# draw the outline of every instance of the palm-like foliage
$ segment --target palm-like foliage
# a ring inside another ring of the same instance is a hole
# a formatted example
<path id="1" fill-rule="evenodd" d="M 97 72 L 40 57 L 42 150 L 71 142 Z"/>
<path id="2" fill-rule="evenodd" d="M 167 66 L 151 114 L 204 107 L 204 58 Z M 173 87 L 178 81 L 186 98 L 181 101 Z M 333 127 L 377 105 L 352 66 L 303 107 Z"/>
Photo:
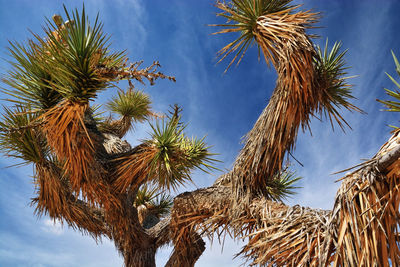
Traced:
<path id="1" fill-rule="evenodd" d="M 177 189 L 177 185 L 183 185 L 186 181 L 191 181 L 190 174 L 192 169 L 198 168 L 204 171 L 214 169 L 211 164 L 217 161 L 211 157 L 215 154 L 208 152 L 209 148 L 205 143 L 204 138 L 200 139 L 186 137 L 183 132 L 185 126 L 179 123 L 180 117 L 174 116 L 167 121 L 163 120 L 161 122 L 151 126 L 153 130 L 152 138 L 147 142 L 157 150 L 151 163 L 153 176 L 157 177 L 156 181 L 157 185 L 168 190 L 173 189 Z"/>
<path id="2" fill-rule="evenodd" d="M 0 121 L 0 149 L 8 156 L 20 159 L 26 164 L 33 162 L 36 163 L 40 162 L 48 155 L 49 151 L 44 136 L 37 128 L 38 124 L 37 119 L 37 113 L 33 113 L 29 112 L 29 108 L 17 106 L 12 109 L 4 107 L 4 112 L 2 115 L 2 121 Z"/>
<path id="3" fill-rule="evenodd" d="M 234 23 L 220 24 L 214 24 L 211 26 L 217 26 L 227 28 L 217 32 L 215 34 L 236 32 L 240 33 L 240 36 L 220 50 L 218 54 L 221 56 L 220 62 L 231 53 L 236 53 L 228 67 L 233 64 L 236 59 L 240 56 L 238 63 L 239 64 L 246 51 L 254 42 L 256 38 L 256 35 L 254 31 L 257 25 L 257 21 L 260 16 L 290 9 L 292 7 L 288 5 L 291 1 L 290 0 L 282 1 L 266 1 L 258 0 L 254 1 L 248 0 L 244 1 L 238 0 L 234 0 L 230 3 L 222 2 L 217 2 L 216 7 L 224 11 L 216 15 L 226 18 L 228 22 L 232 22 Z"/>
<path id="4" fill-rule="evenodd" d="M 179 186 L 192 181 L 190 175 L 192 170 L 197 168 L 206 171 L 211 169 L 215 169 L 211 164 L 218 160 L 213 159 L 213 154 L 208 151 L 209 147 L 205 144 L 204 139 L 187 138 L 183 132 L 185 127 L 179 122 L 180 118 L 176 116 L 172 116 L 169 120 L 164 119 L 157 121 L 154 125 L 150 124 L 153 131 L 150 139 L 144 141 L 142 145 L 138 146 L 132 154 L 118 158 L 115 162 L 116 166 L 116 178 L 114 185 L 121 193 L 128 189 L 133 190 L 139 187 L 141 183 L 150 182 L 157 188 L 164 190 L 176 190 Z"/>
<path id="5" fill-rule="evenodd" d="M 135 121 L 143 122 L 145 120 L 151 115 L 150 105 L 151 103 L 149 96 L 143 92 L 135 90 L 130 89 L 126 92 L 118 92 L 117 96 L 112 99 L 108 104 L 108 107 L 111 111 L 116 113 L 123 117 L 131 118 Z"/>
<path id="6" fill-rule="evenodd" d="M 293 185 L 303 178 L 295 175 L 297 174 L 287 169 L 284 169 L 277 177 L 268 182 L 267 185 L 268 198 L 275 201 L 282 201 L 287 198 L 297 193 L 293 190 L 300 188 L 301 187 L 295 186 Z"/>
<path id="7" fill-rule="evenodd" d="M 341 42 L 335 42 L 330 50 L 328 47 L 328 40 L 327 40 L 323 51 L 320 46 L 317 46 L 317 54 L 314 58 L 314 63 L 316 75 L 316 86 L 321 88 L 322 93 L 319 114 L 329 118 L 333 129 L 333 123 L 335 120 L 342 129 L 345 123 L 348 126 L 348 124 L 341 115 L 339 109 L 343 107 L 347 109 L 362 112 L 361 110 L 348 101 L 355 98 L 351 93 L 352 86 L 346 80 L 353 77 L 347 77 L 347 68 L 345 65 L 344 57 L 347 51 L 348 50 L 340 51 L 342 44 Z"/>
<path id="8" fill-rule="evenodd" d="M 83 8 L 81 16 L 76 9 L 71 16 L 64 7 L 66 17 L 69 21 L 60 26 L 61 16 L 54 16 L 54 22 L 49 20 L 45 29 L 46 39 L 34 34 L 34 40 L 29 42 L 27 47 L 18 43 L 10 43 L 11 47 L 9 49 L 10 54 L 16 61 L 11 63 L 13 69 L 3 81 L 14 89 L 4 91 L 13 97 L 22 104 L 30 103 L 34 107 L 47 109 L 59 102 L 62 98 L 77 101 L 85 101 L 96 96 L 97 92 L 109 86 L 108 79 L 101 75 L 100 67 L 116 68 L 121 67 L 124 57 L 124 53 L 109 53 L 109 37 L 102 32 L 102 25 L 96 17 L 95 24 L 91 26 Z"/>
<path id="9" fill-rule="evenodd" d="M 159 218 L 168 214 L 173 204 L 172 197 L 166 194 L 161 192 L 155 187 L 151 187 L 148 185 L 143 185 L 138 191 L 135 201 L 135 206 L 138 207 L 144 205 L 148 211 L 155 215 L 155 216 Z"/>
<path id="10" fill-rule="evenodd" d="M 159 226 L 167 225 L 167 231 L 151 227 L 170 211 L 172 200 L 166 193 L 191 180 L 192 169 L 211 170 L 214 160 L 203 138 L 188 138 L 184 133 L 185 125 L 180 123 L 179 108 L 175 108 L 171 116 L 151 125 L 151 137 L 132 149 L 129 144 L 123 149 L 107 150 L 106 143 L 113 139 L 123 143 L 121 139 L 131 126 L 132 121 L 145 121 L 151 115 L 149 97 L 142 92 L 134 91 L 130 80 L 153 83 L 158 78 L 174 79 L 157 71 L 158 61 L 139 71 L 140 62 L 127 66 L 123 53 L 111 53 L 107 36 L 102 33 L 102 25 L 97 19 L 93 25 L 89 23 L 84 11 L 65 14 L 67 20 L 55 15 L 45 28 L 46 40 L 35 34 L 35 40 L 25 46 L 11 42 L 10 54 L 15 60 L 5 82 L 13 89 L 4 89 L 18 106 L 14 109 L 5 108 L 5 118 L 0 124 L 0 146 L 8 155 L 35 163 L 35 178 L 38 196 L 33 200 L 38 214 L 47 214 L 54 219 L 63 219 L 70 225 L 97 237 L 105 235 L 114 241 L 127 266 L 148 266 L 145 256 L 155 254 L 155 249 L 173 239 L 179 260 L 173 266 L 192 266 L 201 253 L 202 243 L 196 232 L 211 233 L 222 227 L 230 227 L 235 237 L 248 233 L 250 242 L 243 252 L 260 264 L 269 263 L 281 265 L 286 263 L 317 264 L 320 259 L 320 242 L 331 241 L 327 228 L 327 213 L 310 211 L 296 206 L 290 209 L 283 204 L 270 200 L 280 201 L 293 194 L 294 183 L 301 179 L 288 170 L 281 171 L 285 153 L 293 149 L 299 126 L 307 128 L 312 116 L 325 116 L 342 126 L 346 123 L 339 113 L 339 107 L 359 110 L 347 101 L 352 98 L 345 76 L 346 70 L 339 44 L 335 44 L 330 52 L 315 48 L 305 31 L 317 20 L 317 13 L 295 11 L 289 0 L 232 0 L 232 3 L 218 2 L 216 6 L 224 11 L 218 15 L 227 18 L 229 23 L 217 25 L 226 28 L 218 33 L 238 32 L 241 36 L 220 50 L 221 60 L 231 54 L 235 54 L 228 67 L 235 61 L 239 62 L 250 45 L 256 43 L 263 53 L 266 61 L 273 64 L 278 74 L 278 81 L 270 102 L 251 132 L 246 136 L 246 144 L 238 158 L 233 171 L 227 174 L 236 192 L 224 186 L 216 186 L 194 192 L 195 197 L 186 194 L 176 197 L 174 212 Z M 120 120 L 104 122 L 94 119 L 93 108 L 88 104 L 98 93 L 122 79 L 129 79 L 130 89 L 117 95 L 108 106 L 111 111 L 120 115 Z M 376 197 L 372 193 L 357 203 L 363 203 L 363 213 L 370 211 L 366 199 Z M 338 242 L 345 252 L 357 245 L 347 245 L 339 238 Z M 210 196 L 221 191 L 223 195 L 210 200 Z M 344 220 L 343 233 L 347 234 L 347 222 Z M 328 246 L 327 253 L 332 253 L 332 246 Z M 396 217 L 398 212 L 392 212 L 391 217 Z M 396 202 L 390 207 L 399 207 Z"/>
<path id="11" fill-rule="evenodd" d="M 174 77 L 166 76 L 158 70 L 160 64 L 156 61 L 148 67 L 140 69 L 142 61 L 128 65 L 124 52 L 111 52 L 109 48 L 109 37 L 102 32 L 102 26 L 97 17 L 93 24 L 89 22 L 84 7 L 81 13 L 76 10 L 70 14 L 65 8 L 65 18 L 58 15 L 53 16 L 53 21 L 47 20 L 44 38 L 34 33 L 33 40 L 26 44 L 10 43 L 11 69 L 3 80 L 9 87 L 1 90 L 9 95 L 13 108 L 5 107 L 0 126 L 0 148 L 6 155 L 20 159 L 25 163 L 33 163 L 35 172 L 34 178 L 37 196 L 33 200 L 38 215 L 49 215 L 52 219 L 65 221 L 71 226 L 96 238 L 106 236 L 113 240 L 124 258 L 127 266 L 147 266 L 147 261 L 138 259 L 141 254 L 138 244 L 151 244 L 155 239 L 146 230 L 170 212 L 172 198 L 163 189 L 170 190 L 190 179 L 190 172 L 196 168 L 204 170 L 212 169 L 213 160 L 203 139 L 187 138 L 183 132 L 184 128 L 176 111 L 172 117 L 154 125 L 151 137 L 132 149 L 129 144 L 121 139 L 134 122 L 142 122 L 154 115 L 150 110 L 151 101 L 148 95 L 140 91 L 135 91 L 132 81 L 155 83 L 156 79 L 168 79 L 174 81 Z M 97 107 L 91 104 L 99 92 L 113 86 L 122 79 L 128 80 L 129 89 L 118 93 L 108 105 L 110 110 L 121 117 L 116 121 L 102 119 L 95 114 Z M 154 190 L 148 189 L 142 184 L 153 184 Z M 153 250 L 163 244 L 154 244 Z"/>
<path id="12" fill-rule="evenodd" d="M 221 49 L 218 53 L 221 57 L 220 61 L 232 53 L 235 54 L 228 67 L 229 68 L 237 59 L 239 64 L 247 49 L 255 42 L 262 51 L 265 59 L 267 63 L 272 62 L 275 66 L 279 57 L 287 57 L 281 50 L 283 46 L 291 45 L 298 46 L 299 44 L 295 43 L 295 38 L 302 38 L 301 33 L 302 29 L 317 21 L 316 20 L 315 14 L 307 12 L 301 12 L 294 14 L 291 12 L 297 7 L 290 5 L 291 0 L 233 0 L 229 3 L 223 2 L 217 2 L 216 7 L 223 11 L 217 15 L 227 19 L 227 24 L 217 24 L 211 25 L 226 28 L 215 33 L 216 34 L 238 32 L 240 36 Z"/>
<path id="13" fill-rule="evenodd" d="M 281 170 L 286 151 L 293 150 L 299 126 L 308 130 L 311 117 L 324 115 L 331 120 L 336 120 L 342 129 L 345 121 L 339 113 L 338 109 L 342 107 L 352 110 L 361 111 L 347 101 L 352 98 L 350 91 L 350 86 L 345 82 L 346 76 L 343 58 L 345 52 L 339 53 L 340 44 L 335 44 L 331 51 L 327 51 L 327 44 L 323 53 L 319 47 L 316 51 L 311 41 L 312 35 L 306 34 L 306 29 L 311 27 L 318 19 L 318 14 L 307 11 L 296 11 L 296 7 L 290 5 L 290 1 L 246 0 L 233 0 L 229 3 L 219 1 L 216 6 L 224 12 L 217 14 L 226 18 L 229 23 L 214 25 L 225 28 L 216 34 L 235 32 L 241 33 L 238 38 L 221 49 L 219 53 L 221 60 L 232 53 L 236 53 L 228 67 L 240 56 L 238 63 L 251 43 L 255 41 L 262 52 L 267 63 L 272 62 L 278 74 L 277 84 L 270 101 L 253 128 L 246 136 L 246 143 L 237 160 L 238 166 L 235 170 L 235 175 L 240 178 L 235 182 L 237 191 L 248 190 L 268 195 L 267 189 L 267 183 L 272 182 Z"/>
<path id="14" fill-rule="evenodd" d="M 121 138 L 132 128 L 132 122 L 142 122 L 149 119 L 153 114 L 150 107 L 151 103 L 150 98 L 148 95 L 141 91 L 134 90 L 131 88 L 125 92 L 119 91 L 116 97 L 113 97 L 111 101 L 107 104 L 107 108 L 121 117 L 117 120 L 112 121 L 111 119 L 104 122 L 101 126 L 102 130 L 110 132 L 115 134 Z"/>
<path id="15" fill-rule="evenodd" d="M 68 21 L 62 24 L 63 20 L 60 16 L 53 16 L 54 22 L 48 21 L 45 31 L 46 39 L 34 34 L 34 41 L 30 41 L 26 47 L 17 43 L 11 43 L 10 53 L 16 61 L 11 63 L 13 69 L 4 80 L 12 88 L 3 91 L 13 97 L 12 101 L 20 105 L 29 105 L 42 115 L 35 119 L 42 124 L 42 133 L 46 136 L 47 143 L 58 158 L 59 162 L 64 162 L 64 167 L 70 178 L 72 187 L 78 194 L 83 187 L 90 191 L 95 189 L 88 185 L 88 181 L 99 175 L 102 168 L 95 163 L 93 153 L 97 142 L 90 136 L 84 122 L 85 114 L 90 111 L 88 101 L 96 96 L 97 92 L 111 86 L 109 78 L 103 76 L 99 68 L 117 68 L 122 67 L 123 53 L 110 53 L 108 49 L 108 38 L 102 31 L 102 25 L 96 17 L 94 25 L 90 24 L 83 8 L 81 16 L 77 10 L 70 15 L 65 8 L 65 14 Z M 90 198 L 94 201 L 95 192 L 82 192 L 84 197 L 92 194 Z"/>
<path id="16" fill-rule="evenodd" d="M 24 45 L 17 43 L 10 43 L 9 54 L 16 60 L 9 62 L 13 69 L 9 71 L 7 77 L 3 79 L 3 82 L 10 86 L 12 89 L 3 89 L 4 92 L 15 98 L 15 101 L 22 105 L 28 105 L 34 108 L 46 110 L 57 104 L 61 99 L 61 95 L 50 85 L 52 77 L 51 73 L 45 64 L 43 64 L 43 58 L 40 51 L 42 47 L 30 40 L 26 48 Z"/>
<path id="17" fill-rule="evenodd" d="M 387 95 L 395 99 L 396 100 L 378 100 L 379 102 L 383 104 L 387 107 L 387 111 L 396 112 L 400 112 L 400 86 L 399 82 L 397 82 L 395 78 L 393 78 L 390 74 L 386 73 L 386 74 L 393 83 L 397 88 L 397 89 L 392 90 L 384 88 L 387 94 Z M 396 72 L 399 77 L 400 75 L 400 64 L 398 60 L 393 51 L 392 50 L 392 54 L 396 69 Z"/>
<path id="18" fill-rule="evenodd" d="M 69 23 L 61 27 L 55 23 L 48 21 L 46 32 L 48 41 L 44 44 L 42 40 L 44 62 L 51 70 L 53 78 L 52 84 L 57 91 L 66 99 L 77 101 L 86 101 L 96 96 L 97 92 L 110 86 L 109 79 L 102 76 L 99 68 L 103 67 L 112 68 L 117 68 L 121 67 L 124 59 L 124 53 L 110 53 L 109 48 L 109 37 L 102 32 L 103 25 L 99 22 L 97 16 L 93 25 L 90 24 L 83 7 L 81 14 L 76 9 L 71 16 L 64 7 L 66 17 Z"/>

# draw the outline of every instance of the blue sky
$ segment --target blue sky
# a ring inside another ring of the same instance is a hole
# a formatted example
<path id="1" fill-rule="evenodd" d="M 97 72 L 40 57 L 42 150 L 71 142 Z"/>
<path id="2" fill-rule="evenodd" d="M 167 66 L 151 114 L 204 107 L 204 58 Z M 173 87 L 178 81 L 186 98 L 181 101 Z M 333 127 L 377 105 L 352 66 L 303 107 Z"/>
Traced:
<path id="1" fill-rule="evenodd" d="M 257 48 L 250 49 L 239 66 L 231 69 L 223 76 L 227 62 L 216 65 L 216 52 L 234 36 L 211 36 L 214 29 L 206 24 L 221 23 L 221 19 L 215 17 L 216 10 L 213 6 L 213 1 L 200 0 L 132 0 L 122 1 L 93 0 L 85 2 L 86 8 L 92 19 L 98 11 L 106 32 L 112 35 L 113 49 L 126 49 L 131 61 L 143 60 L 146 66 L 154 60 L 160 61 L 166 74 L 175 75 L 178 82 L 160 81 L 153 87 L 137 85 L 152 96 L 154 111 L 165 112 L 171 104 L 177 103 L 183 107 L 183 120 L 189 123 L 187 129 L 188 135 L 207 136 L 207 141 L 223 163 L 217 165 L 221 169 L 229 169 L 241 147 L 240 139 L 252 126 L 267 102 L 274 88 L 276 74 L 262 61 L 257 61 Z M 394 64 L 390 53 L 391 49 L 400 56 L 400 36 L 396 35 L 400 26 L 400 2 L 387 0 L 329 1 L 306 0 L 295 2 L 304 4 L 303 8 L 322 12 L 320 27 L 311 31 L 321 36 L 315 43 L 323 44 L 328 36 L 330 43 L 341 39 L 344 48 L 349 48 L 346 59 L 350 67 L 348 75 L 359 75 L 350 81 L 354 86 L 355 104 L 368 113 L 367 115 L 345 112 L 344 116 L 353 128 L 344 133 L 336 127 L 334 133 L 328 122 L 315 120 L 311 123 L 312 137 L 308 131 L 299 135 L 294 155 L 305 167 L 293 162 L 293 167 L 303 179 L 297 194 L 287 202 L 318 208 L 331 209 L 338 184 L 333 182 L 340 177 L 329 174 L 357 164 L 362 159 L 371 157 L 390 136 L 388 124 L 399 125 L 398 115 L 381 111 L 382 107 L 375 98 L 386 98 L 383 88 L 394 88 L 384 72 L 395 75 Z M 105 239 L 99 246 L 91 239 L 58 224 L 54 226 L 48 218 L 36 218 L 29 203 L 34 191 L 32 180 L 32 167 L 4 168 L 17 162 L 2 156 L 0 160 L 0 266 L 122 266 L 122 260 L 111 243 Z M 62 1 L 19 1 L 0 0 L 0 73 L 7 71 L 7 40 L 25 41 L 30 35 L 29 30 L 40 33 L 45 16 L 50 17 L 55 13 L 62 13 Z M 233 260 L 233 256 L 241 247 L 227 238 L 223 251 L 217 241 L 208 247 L 196 266 L 237 266 L 244 262 L 240 258 Z M 195 171 L 193 178 L 197 187 L 209 186 L 220 173 L 208 175 Z M 138 139 L 147 137 L 148 125 L 139 125 L 126 138 L 134 145 Z M 163 249 L 157 255 L 157 260 L 160 264 L 166 260 L 171 249 Z M 82 1 L 63 1 L 69 9 L 82 6 Z M 105 103 L 114 92 L 110 91 L 100 94 L 99 103 Z"/>

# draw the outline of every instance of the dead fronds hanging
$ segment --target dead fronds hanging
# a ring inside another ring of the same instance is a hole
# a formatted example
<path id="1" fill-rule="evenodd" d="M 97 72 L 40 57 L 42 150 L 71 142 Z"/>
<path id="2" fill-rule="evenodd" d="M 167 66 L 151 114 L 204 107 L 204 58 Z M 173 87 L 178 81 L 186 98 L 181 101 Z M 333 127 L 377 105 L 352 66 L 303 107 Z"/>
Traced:
<path id="1" fill-rule="evenodd" d="M 43 161 L 40 163 L 36 164 L 35 182 L 36 182 L 37 197 L 32 200 L 32 205 L 35 205 L 35 213 L 39 215 L 39 216 L 43 214 L 48 215 L 53 219 L 62 221 L 62 219 L 70 226 L 75 229 L 79 229 L 84 233 L 91 235 L 94 239 L 99 239 L 103 235 L 111 236 L 106 228 L 102 212 L 94 206 L 90 206 L 86 203 L 76 198 L 70 188 L 68 179 L 62 174 L 62 170 L 53 163 L 48 161 Z"/>
<path id="2" fill-rule="evenodd" d="M 333 260 L 334 266 L 400 266 L 399 231 L 399 212 L 400 194 L 399 190 L 400 160 L 399 131 L 397 131 L 387 144 L 383 146 L 373 161 L 369 161 L 359 170 L 345 177 L 337 194 L 334 207 L 331 230 L 335 238 L 335 254 Z"/>
<path id="3" fill-rule="evenodd" d="M 116 168 L 115 175 L 116 178 L 113 185 L 119 192 L 125 192 L 128 188 L 134 191 L 140 187 L 144 183 L 152 178 L 150 175 L 152 166 L 151 164 L 158 150 L 155 147 L 144 144 L 137 147 L 127 155 L 120 157 L 115 160 L 115 164 Z"/>
<path id="4" fill-rule="evenodd" d="M 44 122 L 43 131 L 47 137 L 47 141 L 60 162 L 64 162 L 64 169 L 70 181 L 70 185 L 72 189 L 77 195 L 81 194 L 91 202 L 100 204 L 107 203 L 102 200 L 104 197 L 108 198 L 112 198 L 111 193 L 103 194 L 99 193 L 109 191 L 106 183 L 102 180 L 101 175 L 107 173 L 95 158 L 96 148 L 99 144 L 96 136 L 92 134 L 85 125 L 84 119 L 84 115 L 88 107 L 87 103 L 64 101 L 42 115 L 41 118 Z"/>
<path id="5" fill-rule="evenodd" d="M 36 199 L 32 202 L 36 202 L 36 208 L 35 212 L 38 214 L 48 214 L 52 218 L 60 218 L 63 214 L 68 201 L 68 197 L 65 190 L 63 183 L 61 179 L 62 175 L 61 170 L 57 168 L 54 164 L 48 163 L 41 163 L 36 165 L 36 188 L 38 195 Z"/>
<path id="6" fill-rule="evenodd" d="M 235 191 L 245 191 L 249 190 L 256 194 L 267 195 L 265 191 L 267 181 L 272 179 L 281 169 L 285 153 L 293 148 L 299 126 L 308 127 L 309 119 L 318 103 L 318 94 L 313 86 L 314 78 L 314 69 L 313 60 L 315 51 L 309 36 L 304 31 L 318 20 L 318 14 L 305 11 L 293 12 L 296 7 L 289 6 L 289 1 L 271 2 L 259 0 L 255 1 L 232 1 L 231 5 L 219 2 L 216 6 L 223 10 L 222 16 L 226 17 L 233 24 L 215 25 L 229 28 L 216 33 L 224 33 L 238 31 L 243 35 L 220 50 L 221 60 L 231 53 L 239 50 L 230 64 L 234 62 L 239 54 L 244 53 L 253 38 L 261 49 L 267 63 L 272 62 L 278 74 L 277 85 L 269 104 L 260 117 L 253 128 L 246 137 L 246 144 L 238 157 L 234 172 L 238 180 L 234 182 Z M 239 198 L 243 193 L 237 192 Z"/>
<path id="7" fill-rule="evenodd" d="M 347 123 L 340 114 L 338 108 L 343 107 L 349 110 L 362 111 L 347 101 L 352 98 L 350 90 L 351 86 L 345 82 L 345 70 L 343 58 L 345 52 L 339 53 L 340 44 L 335 44 L 331 51 L 327 52 L 327 44 L 324 51 L 316 50 L 311 41 L 314 36 L 306 33 L 307 28 L 312 28 L 319 18 L 319 14 L 308 11 L 300 11 L 288 1 L 246 0 L 233 0 L 229 2 L 217 2 L 216 6 L 223 11 L 217 15 L 228 19 L 226 24 L 211 25 L 225 28 L 214 34 L 238 32 L 241 36 L 222 48 L 218 53 L 222 60 L 232 53 L 236 53 L 228 67 L 237 60 L 238 64 L 249 47 L 254 41 L 262 52 L 267 63 L 272 63 L 278 74 L 277 84 L 270 101 L 250 132 L 246 135 L 245 144 L 236 161 L 233 172 L 236 179 L 232 184 L 238 200 L 248 194 L 253 195 L 268 195 L 266 189 L 267 183 L 279 174 L 286 153 L 291 151 L 294 147 L 299 127 L 305 130 L 310 128 L 309 124 L 311 117 L 324 115 L 332 121 L 337 121 L 340 127 Z"/>
<path id="8" fill-rule="evenodd" d="M 241 255 L 251 261 L 251 265 L 292 266 L 321 266 L 321 260 L 326 254 L 324 247 L 325 242 L 330 243 L 329 223 L 330 215 L 330 211 L 317 210 L 301 207 L 297 205 L 292 207 L 274 207 L 279 204 L 269 203 L 260 203 L 263 207 L 260 211 L 260 223 L 257 224 L 257 229 L 248 235 L 248 243 L 237 256 Z"/>
<path id="9" fill-rule="evenodd" d="M 194 233 L 207 236 L 212 240 L 215 233 L 221 243 L 226 234 L 239 239 L 244 239 L 247 243 L 238 255 L 247 258 L 253 265 L 274 264 L 281 266 L 288 264 L 299 266 L 318 266 L 326 256 L 330 260 L 333 253 L 326 253 L 325 246 L 329 244 L 328 248 L 332 250 L 332 238 L 329 231 L 331 211 L 317 210 L 298 206 L 291 207 L 263 198 L 253 199 L 250 205 L 236 202 L 230 197 L 231 192 L 229 187 L 221 186 L 216 186 L 178 195 L 175 199 L 171 215 L 170 229 L 171 237 L 175 246 L 174 251 L 184 251 L 184 247 L 192 242 L 191 237 Z"/>
<path id="10" fill-rule="evenodd" d="M 193 266 L 195 262 L 193 259 L 197 259 L 202 253 L 204 249 L 204 243 L 200 236 L 205 234 L 212 238 L 213 234 L 218 231 L 220 227 L 226 228 L 229 223 L 229 217 L 227 217 L 230 201 L 230 191 L 225 187 L 209 187 L 211 188 L 200 189 L 193 192 L 184 193 L 175 197 L 173 208 L 171 213 L 170 228 L 170 237 L 174 244 L 174 250 L 166 266 Z"/>
<path id="11" fill-rule="evenodd" d="M 305 52 L 311 52 L 311 56 L 315 51 L 309 38 L 315 36 L 310 36 L 305 33 L 305 29 L 309 28 L 318 21 L 318 13 L 313 13 L 309 11 L 299 11 L 292 13 L 297 6 L 271 14 L 264 14 L 257 18 L 256 26 L 253 32 L 256 42 L 261 48 L 267 63 L 271 62 L 278 71 L 279 66 L 286 62 L 290 64 L 292 69 L 300 72 L 296 75 L 302 75 L 303 81 L 306 82 L 309 80 L 307 76 L 312 68 L 310 54 Z M 289 77 L 293 71 L 287 71 L 287 78 L 295 82 L 296 77 Z M 300 80 L 296 81 L 301 84 Z M 297 55 L 301 57 L 296 58 Z M 295 57 L 293 60 L 291 57 Z"/>

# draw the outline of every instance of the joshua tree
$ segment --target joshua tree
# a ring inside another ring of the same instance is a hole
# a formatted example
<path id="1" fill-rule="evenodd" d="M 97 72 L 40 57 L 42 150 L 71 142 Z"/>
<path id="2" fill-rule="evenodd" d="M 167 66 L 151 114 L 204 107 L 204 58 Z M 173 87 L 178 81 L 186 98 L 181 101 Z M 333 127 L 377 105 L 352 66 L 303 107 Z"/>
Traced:
<path id="1" fill-rule="evenodd" d="M 81 15 L 76 11 L 71 15 L 65 10 L 65 19 L 58 15 L 53 16 L 53 21 L 48 20 L 44 39 L 37 35 L 25 45 L 11 42 L 9 51 L 14 60 L 11 64 L 13 68 L 3 81 L 11 87 L 5 92 L 12 97 L 13 107 L 4 109 L 0 146 L 7 155 L 22 159 L 26 163 L 33 163 L 35 168 L 34 180 L 36 185 L 37 197 L 32 201 L 38 215 L 47 214 L 52 218 L 61 220 L 97 239 L 104 235 L 110 238 L 124 257 L 126 266 L 153 266 L 155 250 L 165 242 L 151 228 L 167 214 L 172 203 L 171 198 L 164 193 L 190 180 L 190 171 L 196 168 L 209 169 L 213 160 L 203 139 L 189 138 L 183 132 L 185 126 L 180 121 L 179 108 L 175 107 L 170 114 L 152 125 L 153 132 L 150 138 L 134 148 L 120 139 L 127 133 L 135 122 L 148 120 L 157 116 L 151 110 L 149 95 L 135 89 L 132 80 L 144 83 L 146 79 L 152 85 L 158 78 L 174 80 L 158 71 L 159 63 L 155 62 L 149 67 L 140 69 L 141 62 L 127 65 L 125 53 L 112 53 L 109 48 L 108 38 L 102 31 L 102 25 L 96 17 L 94 24 L 90 24 L 83 8 Z M 102 118 L 96 114 L 96 107 L 90 104 L 100 91 L 113 87 L 121 80 L 128 80 L 129 87 L 127 91 L 120 90 L 106 107 L 120 118 Z"/>
<path id="2" fill-rule="evenodd" d="M 155 252 L 161 246 L 172 242 L 175 248 L 166 266 L 193 266 L 205 249 L 202 237 L 226 231 L 236 238 L 248 238 L 248 243 L 240 253 L 255 264 L 306 266 L 325 266 L 332 263 L 337 266 L 378 265 L 400 264 L 397 238 L 399 207 L 398 187 L 400 146 L 397 141 L 398 131 L 373 159 L 360 165 L 358 169 L 344 177 L 332 211 L 324 211 L 296 206 L 290 207 L 281 202 L 294 188 L 293 183 L 299 179 L 282 165 L 285 155 L 293 149 L 299 127 L 308 129 L 311 116 L 325 116 L 343 128 L 348 124 L 340 114 L 339 108 L 361 111 L 349 102 L 352 91 L 345 78 L 344 52 L 340 52 L 341 44 L 335 43 L 332 49 L 315 47 L 306 31 L 318 18 L 318 14 L 298 10 L 287 0 L 233 0 L 229 3 L 217 2 L 216 6 L 223 11 L 219 15 L 228 19 L 227 24 L 214 25 L 225 28 L 216 33 L 238 32 L 241 36 L 220 50 L 221 60 L 233 53 L 232 63 L 241 59 L 248 47 L 254 43 L 261 49 L 266 61 L 274 66 L 278 74 L 277 84 L 270 102 L 246 137 L 246 141 L 231 171 L 224 174 L 210 187 L 180 194 L 173 199 L 167 193 L 190 180 L 192 169 L 212 170 L 214 159 L 203 139 L 189 138 L 184 134 L 185 125 L 180 122 L 180 108 L 176 106 L 167 115 L 158 115 L 151 111 L 149 95 L 135 89 L 134 82 L 153 84 L 158 79 L 175 79 L 158 72 L 158 61 L 143 70 L 140 62 L 128 64 L 125 53 L 113 53 L 97 19 L 91 25 L 83 10 L 65 14 L 64 18 L 58 15 L 47 21 L 44 39 L 37 34 L 26 44 L 10 43 L 11 69 L 4 81 L 9 87 L 5 90 L 14 106 L 5 107 L 1 124 L 0 145 L 4 154 L 34 165 L 37 196 L 32 203 L 39 215 L 45 214 L 97 239 L 105 236 L 113 240 L 124 259 L 126 266 L 155 266 Z M 120 80 L 127 80 L 128 90 L 120 90 L 106 107 L 119 118 L 103 118 L 92 103 L 100 91 L 114 87 Z M 151 137 L 132 148 L 123 138 L 135 122 L 153 120 Z M 382 101 L 392 109 L 399 107 L 394 101 Z"/>

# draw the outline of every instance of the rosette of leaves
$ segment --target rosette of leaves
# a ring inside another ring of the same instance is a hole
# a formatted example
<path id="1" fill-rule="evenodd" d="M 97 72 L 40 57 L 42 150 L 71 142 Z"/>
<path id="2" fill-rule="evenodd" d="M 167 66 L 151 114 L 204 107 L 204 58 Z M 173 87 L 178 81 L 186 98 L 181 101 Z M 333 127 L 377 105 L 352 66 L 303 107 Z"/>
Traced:
<path id="1" fill-rule="evenodd" d="M 132 122 L 142 122 L 149 119 L 153 114 L 151 111 L 151 106 L 150 96 L 141 91 L 130 89 L 125 92 L 120 90 L 114 98 L 107 104 L 108 109 L 119 116 L 119 119 L 115 120 L 108 120 L 100 126 L 103 132 L 109 132 L 114 134 L 121 138 L 132 128 Z"/>

